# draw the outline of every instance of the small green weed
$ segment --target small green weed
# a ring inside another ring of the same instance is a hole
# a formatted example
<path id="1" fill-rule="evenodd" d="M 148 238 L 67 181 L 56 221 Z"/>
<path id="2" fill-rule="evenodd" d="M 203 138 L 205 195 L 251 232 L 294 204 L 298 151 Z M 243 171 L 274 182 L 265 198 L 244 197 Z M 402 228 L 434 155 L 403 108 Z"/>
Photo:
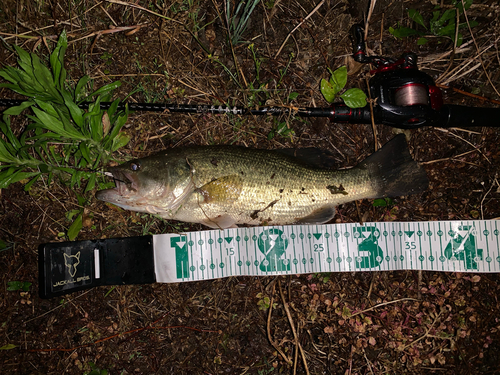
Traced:
<path id="1" fill-rule="evenodd" d="M 266 295 L 262 293 L 259 293 L 255 296 L 260 300 L 257 302 L 257 306 L 258 304 L 260 310 L 264 310 L 264 311 L 270 308 L 271 304 L 271 302 L 270 298 Z M 273 308 L 276 308 L 277 304 L 278 303 L 273 303 Z"/>
<path id="2" fill-rule="evenodd" d="M 108 374 L 108 370 L 102 369 L 102 370 L 97 367 L 94 363 L 90 362 L 87 364 L 90 366 L 91 370 L 90 372 L 85 372 L 84 375 L 106 375 Z"/>
<path id="3" fill-rule="evenodd" d="M 268 140 L 270 140 L 279 135 L 285 137 L 290 137 L 291 140 L 295 134 L 294 130 L 290 128 L 287 121 L 279 121 L 278 119 L 274 118 L 273 119 L 274 125 L 272 130 L 268 133 Z"/>
<path id="4" fill-rule="evenodd" d="M 109 74 L 110 72 L 109 68 L 107 68 L 113 64 L 113 56 L 112 54 L 108 52 L 104 52 L 100 57 L 101 60 L 103 60 L 106 66 L 106 67 L 103 72 L 105 73 L 103 74 Z"/>
<path id="5" fill-rule="evenodd" d="M 329 67 L 328 69 L 331 75 L 329 80 L 322 79 L 320 89 L 322 94 L 327 102 L 332 103 L 344 88 L 347 82 L 347 68 L 343 66 L 333 71 Z M 346 105 L 351 108 L 361 108 L 366 106 L 366 95 L 363 90 L 356 88 L 352 88 L 347 90 L 342 94 L 338 96 L 343 99 Z"/>
<path id="6" fill-rule="evenodd" d="M 8 243 L 0 239 L 0 252 L 7 250 L 13 247 L 13 245 L 12 243 Z"/>
<path id="7" fill-rule="evenodd" d="M 275 370 L 275 369 L 271 363 L 270 364 L 265 356 L 262 361 L 265 362 L 261 365 L 259 364 L 256 366 L 261 367 L 265 367 L 262 369 L 258 369 L 258 375 L 268 375 Z"/>
<path id="8" fill-rule="evenodd" d="M 0 350 L 11 350 L 17 347 L 17 345 L 11 344 L 7 344 L 0 347 Z"/>
<path id="9" fill-rule="evenodd" d="M 313 276 L 323 283 L 325 284 L 329 282 L 331 275 L 330 273 L 314 273 L 314 275 Z"/>
<path id="10" fill-rule="evenodd" d="M 15 281 L 9 281 L 7 284 L 7 291 L 19 291 L 28 292 L 30 287 L 32 284 L 31 282 Z"/>
<path id="11" fill-rule="evenodd" d="M 246 1 L 238 0 L 225 0 L 225 6 L 226 16 L 228 27 L 228 35 L 232 45 L 234 46 L 242 42 L 242 35 L 246 29 L 248 25 L 249 19 L 256 6 L 260 0 L 250 0 Z M 232 1 L 236 6 L 232 6 Z"/>
<path id="12" fill-rule="evenodd" d="M 374 200 L 372 205 L 374 206 L 372 207 L 389 207 L 393 205 L 394 205 L 394 201 L 392 199 L 388 198 L 380 198 Z"/>
<path id="13" fill-rule="evenodd" d="M 442 12 L 440 6 L 436 5 L 435 9 L 432 14 L 432 18 L 426 23 L 421 13 L 414 9 L 408 9 L 408 16 L 417 24 L 423 27 L 425 31 L 418 30 L 413 28 L 404 27 L 399 25 L 395 28 L 390 27 L 389 32 L 394 36 L 398 38 L 413 36 L 420 36 L 416 44 L 420 45 L 426 44 L 429 40 L 423 36 L 429 34 L 439 37 L 445 37 L 449 38 L 455 43 L 458 48 L 463 42 L 463 36 L 460 32 L 456 33 L 457 24 L 458 22 L 458 30 L 467 27 L 467 23 L 459 23 L 459 17 L 464 13 L 464 9 L 469 9 L 474 0 L 464 0 L 463 5 L 461 0 L 454 0 L 451 2 L 454 8 L 447 9 Z M 478 21 L 470 21 L 469 24 L 471 28 L 478 25 Z"/>

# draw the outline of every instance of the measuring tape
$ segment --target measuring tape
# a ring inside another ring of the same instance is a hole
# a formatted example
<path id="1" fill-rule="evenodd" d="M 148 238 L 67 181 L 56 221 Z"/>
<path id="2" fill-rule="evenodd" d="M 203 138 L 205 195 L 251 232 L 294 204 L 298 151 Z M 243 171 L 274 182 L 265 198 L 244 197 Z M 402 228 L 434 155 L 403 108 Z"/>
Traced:
<path id="1" fill-rule="evenodd" d="M 234 276 L 263 276 L 328 272 L 418 270 L 458 272 L 500 272 L 500 257 L 499 220 L 475 220 L 471 221 L 400 222 L 332 224 L 322 225 L 300 225 L 240 228 L 191 232 L 183 234 L 166 234 L 126 238 L 44 244 L 40 248 L 40 296 L 47 298 L 99 285 L 136 284 L 157 282 L 166 283 L 206 280 Z"/>

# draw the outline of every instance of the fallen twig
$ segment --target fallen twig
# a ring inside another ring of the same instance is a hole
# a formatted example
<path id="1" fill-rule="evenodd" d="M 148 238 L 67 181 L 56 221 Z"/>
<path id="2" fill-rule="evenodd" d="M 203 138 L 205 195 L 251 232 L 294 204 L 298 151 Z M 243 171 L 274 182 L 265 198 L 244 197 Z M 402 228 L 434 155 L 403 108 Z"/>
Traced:
<path id="1" fill-rule="evenodd" d="M 289 32 L 287 36 L 281 45 L 279 49 L 275 55 L 274 58 L 275 59 L 278 57 L 286 43 L 292 34 L 306 21 L 315 13 L 317 12 L 320 7 L 324 4 L 325 0 L 321 0 L 321 2 L 303 19 L 293 30 Z"/>
<path id="2" fill-rule="evenodd" d="M 299 350 L 302 358 L 306 374 L 309 374 L 309 371 L 306 358 L 298 337 L 291 314 L 289 309 L 288 304 L 285 299 L 281 286 L 281 282 L 279 280 L 279 286 L 280 294 L 283 304 L 286 313 L 294 336 L 294 341 L 296 346 Z M 296 363 L 294 366 L 294 375 L 296 372 Z"/>

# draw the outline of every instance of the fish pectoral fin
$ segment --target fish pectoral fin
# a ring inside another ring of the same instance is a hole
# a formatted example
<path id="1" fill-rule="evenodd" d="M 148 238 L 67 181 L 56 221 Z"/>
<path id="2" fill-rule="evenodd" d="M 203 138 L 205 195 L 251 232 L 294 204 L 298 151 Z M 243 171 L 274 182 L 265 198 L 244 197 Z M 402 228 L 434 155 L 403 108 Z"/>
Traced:
<path id="1" fill-rule="evenodd" d="M 230 215 L 226 214 L 222 215 L 220 215 L 214 218 L 207 218 L 200 222 L 202 224 L 211 228 L 216 229 L 237 228 L 236 222 Z"/>
<path id="2" fill-rule="evenodd" d="M 222 202 L 230 204 L 237 200 L 241 192 L 243 184 L 243 180 L 241 176 L 237 175 L 229 175 L 214 180 L 197 189 L 197 192 L 203 196 L 203 200 L 199 203 L 218 203 Z"/>
<path id="3" fill-rule="evenodd" d="M 325 223 L 329 221 L 334 218 L 335 212 L 335 206 L 324 206 L 312 212 L 312 213 L 305 217 L 298 219 L 296 223 L 301 224 L 301 223 L 306 224 L 321 224 Z"/>

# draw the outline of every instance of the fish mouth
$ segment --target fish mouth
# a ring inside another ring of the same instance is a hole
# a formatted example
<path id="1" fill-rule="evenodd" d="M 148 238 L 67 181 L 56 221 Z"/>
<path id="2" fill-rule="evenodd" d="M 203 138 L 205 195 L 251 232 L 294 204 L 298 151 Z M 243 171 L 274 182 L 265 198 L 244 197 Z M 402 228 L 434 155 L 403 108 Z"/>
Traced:
<path id="1" fill-rule="evenodd" d="M 111 168 L 107 171 L 103 173 L 108 176 L 113 178 L 115 184 L 114 188 L 107 189 L 96 192 L 96 197 L 101 200 L 113 203 L 116 202 L 117 198 L 125 198 L 133 196 L 137 194 L 139 188 L 138 179 L 136 175 L 129 173 L 118 168 Z"/>

